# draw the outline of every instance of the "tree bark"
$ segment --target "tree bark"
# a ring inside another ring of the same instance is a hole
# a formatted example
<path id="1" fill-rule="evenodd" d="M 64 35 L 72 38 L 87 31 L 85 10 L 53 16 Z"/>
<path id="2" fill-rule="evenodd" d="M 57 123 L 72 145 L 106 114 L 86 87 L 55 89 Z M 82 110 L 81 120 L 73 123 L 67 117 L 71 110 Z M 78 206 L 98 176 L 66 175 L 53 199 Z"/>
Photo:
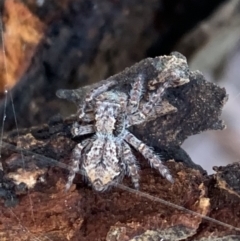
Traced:
<path id="1" fill-rule="evenodd" d="M 148 127 L 141 125 L 136 128 L 131 129 L 132 133 L 142 139 L 148 146 L 152 143 L 159 148 L 162 156 L 168 160 L 166 164 L 175 180 L 174 185 L 162 178 L 141 156 L 137 155 L 141 171 L 140 191 L 133 190 L 130 180 L 126 177 L 122 183 L 103 193 L 93 191 L 84 179 L 78 174 L 75 183 L 69 191 L 65 193 L 65 185 L 71 160 L 71 151 L 82 138 L 72 138 L 70 131 L 73 122 L 77 120 L 75 116 L 63 120 L 59 117 L 54 117 L 46 125 L 11 132 L 3 138 L 1 184 L 0 193 L 2 197 L 0 222 L 2 240 L 12 240 L 13 236 L 17 240 L 30 240 L 34 239 L 47 240 L 105 240 L 109 241 L 118 240 L 161 240 L 210 240 L 240 240 L 239 214 L 239 182 L 240 171 L 238 163 L 219 168 L 215 167 L 216 174 L 209 176 L 180 149 L 180 144 L 189 136 L 205 130 L 214 129 L 223 129 L 225 126 L 219 118 L 223 106 L 227 99 L 225 90 L 204 80 L 203 76 L 197 71 L 190 72 L 186 69 L 190 79 L 189 83 L 176 88 L 170 88 L 164 100 L 169 102 L 177 111 L 173 113 L 164 113 L 151 122 L 152 124 L 147 123 Z M 148 58 L 140 62 L 118 74 L 105 80 L 106 82 L 112 79 L 119 80 L 117 89 L 128 92 L 135 74 L 145 73 L 147 81 L 155 79 L 162 70 L 152 66 L 161 66 L 158 61 L 163 62 L 167 56 L 152 59 Z M 83 96 L 75 93 L 83 93 L 92 87 L 87 86 L 82 89 L 58 92 L 59 96 L 81 103 Z M 151 132 L 156 135 L 151 139 Z M 178 155 L 173 151 L 179 150 Z M 175 160 L 171 160 L 171 154 Z"/>

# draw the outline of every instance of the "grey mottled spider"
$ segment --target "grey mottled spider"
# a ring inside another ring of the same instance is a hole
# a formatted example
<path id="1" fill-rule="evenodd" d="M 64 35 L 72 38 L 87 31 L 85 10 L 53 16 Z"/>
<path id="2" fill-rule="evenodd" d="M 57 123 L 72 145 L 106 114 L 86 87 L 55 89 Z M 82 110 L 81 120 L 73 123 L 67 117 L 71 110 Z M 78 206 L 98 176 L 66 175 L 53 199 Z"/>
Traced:
<path id="1" fill-rule="evenodd" d="M 135 188 L 139 189 L 139 169 L 137 161 L 131 150 L 132 147 L 139 152 L 149 161 L 151 166 L 159 171 L 168 181 L 173 182 L 173 179 L 167 167 L 164 166 L 159 156 L 149 147 L 129 132 L 127 128 L 130 126 L 146 122 L 151 118 L 157 117 L 158 113 L 161 108 L 162 98 L 166 89 L 170 87 L 175 87 L 184 84 L 189 81 L 174 74 L 170 73 L 166 81 L 155 91 L 148 93 L 147 101 L 142 98 L 142 93 L 145 92 L 143 75 L 138 75 L 132 86 L 129 96 L 127 94 L 113 90 L 108 90 L 111 86 L 115 84 L 114 81 L 100 86 L 89 92 L 86 98 L 85 103 L 80 111 L 81 112 L 80 119 L 83 122 L 89 122 L 85 125 L 81 125 L 77 122 L 73 124 L 72 131 L 73 136 L 80 136 L 88 134 L 95 133 L 95 135 L 77 144 L 73 151 L 72 158 L 72 169 L 69 175 L 66 189 L 69 189 L 72 184 L 76 172 L 81 169 L 95 190 L 100 191 L 104 191 L 109 187 L 121 181 L 126 174 L 130 176 Z"/>

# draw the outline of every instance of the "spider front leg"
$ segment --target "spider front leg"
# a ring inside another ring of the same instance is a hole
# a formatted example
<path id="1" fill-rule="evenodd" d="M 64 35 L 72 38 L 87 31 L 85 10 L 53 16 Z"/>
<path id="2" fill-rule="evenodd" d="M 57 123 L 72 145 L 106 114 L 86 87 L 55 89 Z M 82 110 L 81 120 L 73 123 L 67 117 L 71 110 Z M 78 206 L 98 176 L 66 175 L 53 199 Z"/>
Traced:
<path id="1" fill-rule="evenodd" d="M 71 186 L 76 173 L 77 172 L 79 171 L 79 167 L 81 163 L 82 152 L 85 147 L 89 144 L 90 140 L 86 140 L 81 143 L 77 144 L 75 148 L 74 148 L 72 153 L 72 157 L 71 162 L 72 160 L 72 165 L 71 165 L 69 174 L 68 179 L 68 180 L 65 187 L 66 191 L 69 190 L 69 189 Z"/>
<path id="2" fill-rule="evenodd" d="M 126 165 L 128 173 L 128 174 L 131 178 L 132 182 L 134 185 L 135 189 L 139 189 L 139 178 L 140 180 L 139 171 L 139 167 L 138 167 L 136 159 L 127 143 L 123 143 L 123 161 Z"/>
<path id="3" fill-rule="evenodd" d="M 128 117 L 128 124 L 129 126 L 139 124 L 144 122 L 158 115 L 161 111 L 162 96 L 163 96 L 165 90 L 165 86 L 162 87 L 158 88 L 156 92 L 153 92 L 149 94 L 149 98 L 148 102 L 140 104 L 137 111 L 136 111 L 133 113 L 132 111 Z"/>
<path id="4" fill-rule="evenodd" d="M 167 167 L 163 165 L 161 159 L 160 161 L 160 157 L 153 152 L 148 146 L 138 139 L 132 134 L 130 132 L 126 131 L 126 133 L 124 139 L 137 150 L 149 161 L 151 166 L 159 171 L 163 177 L 167 178 L 166 179 L 172 183 L 174 182 L 174 181 Z"/>
<path id="5" fill-rule="evenodd" d="M 85 115 L 85 111 L 88 105 L 91 101 L 102 93 L 106 91 L 113 86 L 117 84 L 117 81 L 113 80 L 94 88 L 86 95 L 85 100 L 82 105 L 81 108 L 79 118 L 82 119 L 83 119 Z"/>
<path id="6" fill-rule="evenodd" d="M 73 137 L 80 136 L 88 134 L 91 134 L 95 132 L 94 124 L 93 126 L 92 124 L 86 125 L 81 125 L 77 122 L 75 122 L 72 127 L 71 130 L 71 134 L 72 132 Z"/>
<path id="7" fill-rule="evenodd" d="M 128 105 L 128 111 L 129 113 L 133 113 L 136 112 L 139 106 L 140 101 L 142 96 L 143 90 L 143 76 L 141 75 L 139 75 L 132 85 L 132 88 L 130 92 L 129 104 Z"/>
<path id="8" fill-rule="evenodd" d="M 135 112 L 131 111 L 129 112 L 130 114 L 128 120 L 128 126 L 139 124 L 145 122 L 146 120 L 154 118 L 159 115 L 162 111 L 162 106 L 161 104 L 163 100 L 163 96 L 167 88 L 180 86 L 185 84 L 189 82 L 189 78 L 183 78 L 182 76 L 182 72 L 176 69 L 177 70 L 171 71 L 164 71 L 159 74 L 156 79 L 154 79 L 150 81 L 148 81 L 148 90 L 156 90 L 156 91 L 149 94 L 149 97 L 147 102 L 143 103 L 140 104 L 138 108 Z M 129 101 L 129 105 L 131 106 L 131 101 Z"/>

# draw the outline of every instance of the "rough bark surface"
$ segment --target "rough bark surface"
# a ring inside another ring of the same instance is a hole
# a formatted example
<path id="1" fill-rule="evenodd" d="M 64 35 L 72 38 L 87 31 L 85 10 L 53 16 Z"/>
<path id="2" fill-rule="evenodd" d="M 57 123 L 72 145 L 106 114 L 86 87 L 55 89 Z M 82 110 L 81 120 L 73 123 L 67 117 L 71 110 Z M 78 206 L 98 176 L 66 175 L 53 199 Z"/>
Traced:
<path id="1" fill-rule="evenodd" d="M 141 174 L 140 191 L 132 190 L 130 180 L 126 177 L 122 183 L 103 193 L 94 192 L 78 174 L 75 183 L 69 191 L 65 193 L 65 187 L 71 155 L 71 151 L 80 139 L 72 139 L 70 128 L 77 117 L 73 117 L 63 120 L 59 117 L 54 117 L 46 125 L 11 132 L 3 138 L 2 161 L 4 171 L 1 171 L 1 184 L 0 188 L 1 200 L 0 233 L 2 240 L 30 240 L 34 239 L 47 240 L 97 240 L 118 241 L 130 240 L 134 241 L 157 240 L 208 240 L 240 240 L 239 195 L 239 163 L 215 169 L 217 174 L 209 176 L 182 155 L 182 163 L 171 160 L 166 162 L 176 182 L 171 184 L 161 177 L 155 170 L 151 169 L 146 161 L 142 157 L 138 156 L 141 167 Z M 150 144 L 148 133 L 156 133 L 156 146 L 172 150 L 176 149 L 186 137 L 208 129 L 223 129 L 224 125 L 219 118 L 223 106 L 227 98 L 225 90 L 211 83 L 206 82 L 200 72 L 190 72 L 190 82 L 180 87 L 169 90 L 165 97 L 176 108 L 177 112 L 157 118 L 148 128 L 152 128 L 151 132 L 144 126 L 139 125 L 137 129 L 132 129 L 133 134 L 141 136 L 141 132 L 146 134 L 142 136 L 146 143 Z M 110 78 L 119 78 L 118 88 L 128 91 L 128 87 L 131 83 L 131 74 L 140 71 L 144 71 L 144 67 L 149 70 L 149 63 L 159 60 L 159 58 L 144 60 L 119 74 Z M 204 218 L 206 215 L 221 222 Z M 149 71 L 151 80 L 155 72 Z M 178 129 L 178 135 L 172 133 Z M 76 91 L 84 92 L 87 88 Z"/>
<path id="2" fill-rule="evenodd" d="M 70 139 L 69 129 L 72 121 L 58 121 L 42 127 L 33 128 L 20 132 L 20 138 L 13 132 L 4 140 L 11 144 L 4 143 L 3 155 L 4 173 L 1 180 L 1 201 L 0 232 L 2 240 L 29 240 L 37 239 L 44 240 L 146 240 L 150 237 L 154 240 L 159 240 L 161 236 L 165 240 L 226 240 L 224 239 L 212 239 L 215 237 L 224 237 L 228 240 L 240 240 L 239 213 L 239 163 L 216 169 L 216 174 L 211 176 L 204 175 L 200 171 L 171 160 L 166 163 L 175 179 L 175 183 L 171 184 L 161 177 L 155 170 L 151 169 L 143 158 L 137 157 L 141 165 L 141 173 L 140 192 L 131 189 L 131 181 L 126 178 L 123 184 L 103 193 L 94 192 L 82 179 L 81 174 L 76 178 L 75 183 L 69 192 L 65 192 L 65 184 L 67 176 L 67 165 L 69 161 L 71 150 L 76 143 Z M 238 231 L 204 219 L 193 213 L 189 213 L 186 209 L 205 215 L 238 228 Z M 166 202 L 170 202 L 184 208 L 170 207 Z M 22 157 L 21 152 L 24 156 L 24 170 L 22 166 Z M 16 185 L 11 180 L 15 180 Z M 31 187 L 27 192 L 27 187 Z"/>

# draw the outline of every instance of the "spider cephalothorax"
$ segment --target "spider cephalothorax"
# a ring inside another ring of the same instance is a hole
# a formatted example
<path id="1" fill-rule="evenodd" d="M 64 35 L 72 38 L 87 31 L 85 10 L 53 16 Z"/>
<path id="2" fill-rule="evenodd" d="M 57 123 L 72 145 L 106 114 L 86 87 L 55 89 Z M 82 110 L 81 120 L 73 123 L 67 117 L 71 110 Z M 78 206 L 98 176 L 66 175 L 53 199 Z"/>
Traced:
<path id="1" fill-rule="evenodd" d="M 86 139 L 74 148 L 72 158 L 73 163 L 66 187 L 68 189 L 71 185 L 76 172 L 81 168 L 85 175 L 92 185 L 95 190 L 100 191 L 105 190 L 112 185 L 119 182 L 126 174 L 130 176 L 135 188 L 139 189 L 139 169 L 137 161 L 131 150 L 132 148 L 139 152 L 149 161 L 151 166 L 159 171 L 161 175 L 171 182 L 174 181 L 167 167 L 163 165 L 159 156 L 150 148 L 128 131 L 127 127 L 145 122 L 152 118 L 156 118 L 162 107 L 162 98 L 165 90 L 169 87 L 175 87 L 187 83 L 188 79 L 182 79 L 177 73 L 166 76 L 166 81 L 162 83 L 155 91 L 149 91 L 149 93 L 145 93 L 145 99 L 142 95 L 145 90 L 143 75 L 138 75 L 132 84 L 132 88 L 128 96 L 126 93 L 107 89 L 111 88 L 114 82 L 100 86 L 90 91 L 80 112 L 80 121 L 87 124 L 81 125 L 77 122 L 73 125 L 72 132 L 73 136 L 81 136 L 87 134 L 95 134 L 90 138 Z"/>

